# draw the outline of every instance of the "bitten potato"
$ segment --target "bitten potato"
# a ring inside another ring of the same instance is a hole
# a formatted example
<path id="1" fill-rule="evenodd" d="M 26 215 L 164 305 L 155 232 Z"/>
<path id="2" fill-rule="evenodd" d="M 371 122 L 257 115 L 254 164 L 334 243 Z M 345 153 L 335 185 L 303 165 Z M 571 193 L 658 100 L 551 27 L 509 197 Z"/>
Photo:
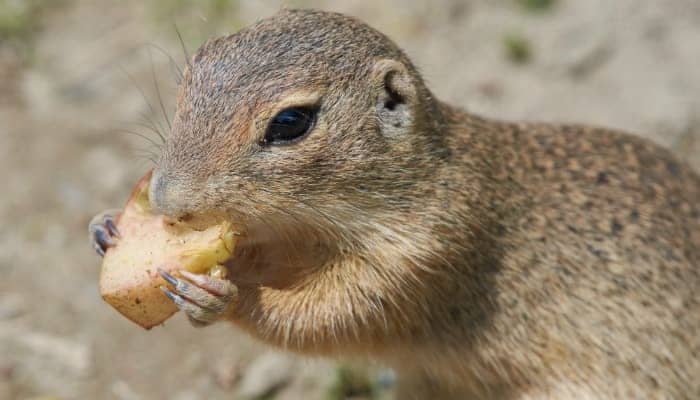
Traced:
<path id="1" fill-rule="evenodd" d="M 116 246 L 108 249 L 103 259 L 99 285 L 102 298 L 128 319 L 147 329 L 162 323 L 179 309 L 164 295 L 159 286 L 168 284 L 158 275 L 158 268 L 170 273 L 184 269 L 194 273 L 207 273 L 211 271 L 216 274 L 221 274 L 223 270 L 220 265 L 231 257 L 236 242 L 237 234 L 229 221 L 207 226 L 205 221 L 193 219 L 186 222 L 173 221 L 161 215 L 155 215 L 151 213 L 148 199 L 149 173 L 138 182 L 117 222 L 120 238 Z"/>

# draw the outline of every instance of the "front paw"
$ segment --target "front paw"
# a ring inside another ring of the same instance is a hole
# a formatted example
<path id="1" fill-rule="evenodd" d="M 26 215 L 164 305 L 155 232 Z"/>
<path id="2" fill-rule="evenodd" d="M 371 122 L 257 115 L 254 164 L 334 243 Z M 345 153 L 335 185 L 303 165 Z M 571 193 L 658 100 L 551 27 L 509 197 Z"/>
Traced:
<path id="1" fill-rule="evenodd" d="M 162 270 L 158 270 L 161 277 L 172 286 L 172 290 L 161 285 L 161 290 L 174 302 L 176 306 L 186 314 L 191 324 L 197 327 L 207 326 L 217 321 L 227 314 L 236 298 L 238 291 L 236 286 L 230 281 L 226 279 L 219 279 L 203 274 L 196 274 L 183 270 L 178 273 L 183 278 L 178 278 Z"/>
<path id="2" fill-rule="evenodd" d="M 89 224 L 89 239 L 91 247 L 101 256 L 103 256 L 108 248 L 115 246 L 117 241 L 120 237 L 119 231 L 117 229 L 115 220 L 122 211 L 118 209 L 111 209 L 103 212 L 93 217 Z"/>

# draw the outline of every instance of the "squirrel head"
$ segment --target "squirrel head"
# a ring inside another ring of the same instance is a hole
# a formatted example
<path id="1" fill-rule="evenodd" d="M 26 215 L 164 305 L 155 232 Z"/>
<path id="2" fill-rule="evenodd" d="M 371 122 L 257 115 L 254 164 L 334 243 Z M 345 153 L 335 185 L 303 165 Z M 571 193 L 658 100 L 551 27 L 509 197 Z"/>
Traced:
<path id="1" fill-rule="evenodd" d="M 172 129 L 154 173 L 150 189 L 151 202 L 156 210 L 175 217 L 191 214 L 220 212 L 251 223 L 267 220 L 280 224 L 322 228 L 343 237 L 338 227 L 360 226 L 381 212 L 407 210 L 412 206 L 408 200 L 417 193 L 416 183 L 426 180 L 436 166 L 435 158 L 440 156 L 442 138 L 438 134 L 439 108 L 414 67 L 401 50 L 387 37 L 358 20 L 335 13 L 306 10 L 283 10 L 229 36 L 209 40 L 192 56 L 179 91 Z"/>
<path id="2" fill-rule="evenodd" d="M 404 297 L 416 295 L 424 274 L 435 274 L 425 263 L 442 243 L 435 233 L 451 229 L 434 227 L 442 221 L 436 215 L 446 204 L 436 195 L 445 183 L 444 170 L 451 156 L 447 126 L 450 116 L 440 102 L 434 99 L 411 62 L 390 39 L 360 21 L 335 13 L 304 10 L 284 10 L 234 34 L 206 42 L 191 59 L 179 91 L 172 129 L 151 180 L 149 197 L 155 211 L 177 218 L 194 214 L 230 218 L 244 232 L 229 265 L 234 270 L 230 279 L 240 288 L 234 321 L 266 341 L 299 350 L 321 352 L 339 348 L 338 343 L 371 343 L 375 338 L 411 332 L 418 320 L 405 321 L 406 308 L 417 303 Z M 363 328 L 357 324 L 368 324 L 377 329 Z M 354 346 L 339 346 L 349 352 Z"/>

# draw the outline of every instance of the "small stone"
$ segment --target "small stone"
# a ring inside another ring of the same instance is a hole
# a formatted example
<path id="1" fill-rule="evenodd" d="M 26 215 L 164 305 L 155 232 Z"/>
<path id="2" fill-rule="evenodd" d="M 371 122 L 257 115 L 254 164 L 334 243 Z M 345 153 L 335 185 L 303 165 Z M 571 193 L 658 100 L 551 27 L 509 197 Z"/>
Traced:
<path id="1" fill-rule="evenodd" d="M 111 386 L 111 391 L 115 398 L 119 400 L 138 400 L 142 398 L 132 390 L 133 389 L 125 382 L 121 380 L 116 380 Z"/>
<path id="2" fill-rule="evenodd" d="M 292 358 L 278 353 L 270 352 L 264 354 L 253 361 L 244 372 L 237 391 L 238 396 L 243 399 L 259 399 L 270 395 L 288 384 L 292 377 L 293 368 L 295 364 Z"/>
<path id="3" fill-rule="evenodd" d="M 5 319 L 10 319 L 22 315 L 25 311 L 25 307 L 26 303 L 22 296 L 18 294 L 8 294 L 6 295 L 0 296 L 0 320 Z"/>
<path id="4" fill-rule="evenodd" d="M 37 355 L 66 369 L 76 376 L 84 376 L 90 371 L 91 357 L 91 351 L 87 344 L 63 338 L 45 333 L 33 332 L 25 332 L 22 336 L 18 337 L 17 341 Z"/>
<path id="5" fill-rule="evenodd" d="M 214 380 L 219 387 L 224 390 L 231 390 L 241 379 L 241 366 L 239 362 L 231 359 L 222 359 L 217 364 L 213 372 Z"/>
<path id="6" fill-rule="evenodd" d="M 390 389 L 396 385 L 397 377 L 395 371 L 388 369 L 383 369 L 378 372 L 376 378 L 376 383 L 378 387 L 385 389 Z"/>

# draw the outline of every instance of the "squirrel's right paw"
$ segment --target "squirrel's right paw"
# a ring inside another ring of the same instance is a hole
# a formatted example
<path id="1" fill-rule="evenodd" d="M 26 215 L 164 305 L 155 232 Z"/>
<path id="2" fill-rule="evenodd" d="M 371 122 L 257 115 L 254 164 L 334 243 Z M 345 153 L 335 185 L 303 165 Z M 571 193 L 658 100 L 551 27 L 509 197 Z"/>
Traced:
<path id="1" fill-rule="evenodd" d="M 161 285 L 161 289 L 166 295 L 180 310 L 184 311 L 192 325 L 196 327 L 207 326 L 225 317 L 229 312 L 237 297 L 237 286 L 227 279 L 220 279 L 204 274 L 196 274 L 183 270 L 177 273 L 183 278 L 178 278 L 162 270 L 158 270 L 161 277 L 173 287 L 171 289 Z"/>
<path id="2" fill-rule="evenodd" d="M 112 209 L 103 212 L 93 217 L 88 226 L 90 244 L 93 248 L 100 256 L 104 256 L 106 249 L 115 245 L 120 236 L 116 226 L 116 218 L 122 211 L 118 209 Z"/>

